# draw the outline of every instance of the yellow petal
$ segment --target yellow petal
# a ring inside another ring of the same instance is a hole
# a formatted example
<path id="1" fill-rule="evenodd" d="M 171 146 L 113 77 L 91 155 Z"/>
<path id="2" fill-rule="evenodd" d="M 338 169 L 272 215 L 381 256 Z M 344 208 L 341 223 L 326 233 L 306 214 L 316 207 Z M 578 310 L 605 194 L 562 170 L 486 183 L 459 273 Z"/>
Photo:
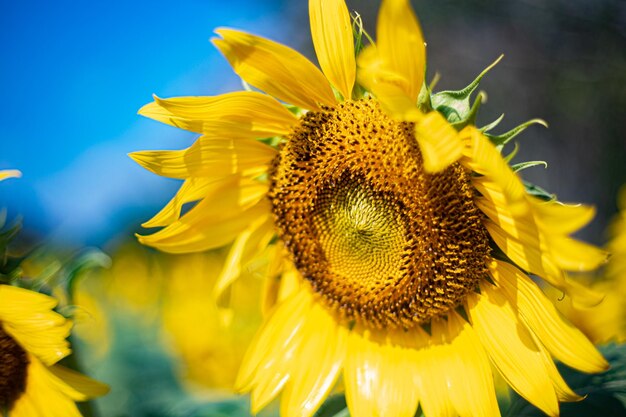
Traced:
<path id="1" fill-rule="evenodd" d="M 182 207 L 187 203 L 194 202 L 214 193 L 212 188 L 219 187 L 224 178 L 197 177 L 193 177 L 185 180 L 176 194 L 153 218 L 148 221 L 143 223 L 142 227 L 147 228 L 167 226 L 177 220 L 180 215 Z"/>
<path id="2" fill-rule="evenodd" d="M 549 234 L 547 238 L 548 242 L 548 248 L 553 256 L 556 263 L 562 268 L 571 271 L 590 271 L 595 269 L 608 260 L 609 254 L 595 246 L 564 236 L 559 236 L 555 234 Z M 549 229 L 546 233 L 550 233 Z"/>
<path id="3" fill-rule="evenodd" d="M 58 381 L 55 376 L 51 374 L 47 367 L 41 364 L 37 358 L 29 354 L 29 365 L 27 371 L 28 375 L 25 392 L 19 397 L 10 411 L 10 417 L 82 417 L 74 401 L 59 385 Z"/>
<path id="4" fill-rule="evenodd" d="M 442 115 L 437 112 L 433 111 L 424 116 L 420 121 L 415 124 L 415 136 L 422 152 L 424 163 L 424 169 L 428 172 L 439 172 L 446 168 L 461 157 L 463 150 L 463 144 L 457 132 L 447 121 Z"/>
<path id="5" fill-rule="evenodd" d="M 48 368 L 49 372 L 55 377 L 50 379 L 57 387 L 69 397 L 75 401 L 84 401 L 107 394 L 110 388 L 105 384 L 99 382 L 77 372 L 59 365 Z"/>
<path id="6" fill-rule="evenodd" d="M 411 335 L 410 337 L 414 338 L 417 345 L 413 352 L 414 360 L 416 364 L 418 372 L 413 379 L 421 403 L 421 407 L 425 416 L 456 417 L 457 415 L 451 397 L 448 385 L 448 373 L 452 370 L 445 364 L 449 357 L 448 349 L 443 345 L 441 340 L 436 340 L 427 334 L 419 327 L 410 330 Z"/>
<path id="7" fill-rule="evenodd" d="M 498 407 L 490 362 L 477 336 L 471 326 L 453 310 L 448 316 L 448 325 L 445 334 L 450 343 L 446 362 L 442 363 L 443 370 L 442 374 L 447 376 L 449 391 L 452 402 L 460 417 L 485 416 L 499 417 L 500 413 Z"/>
<path id="8" fill-rule="evenodd" d="M 242 362 L 234 388 L 239 392 L 247 392 L 256 386 L 263 378 L 259 376 L 260 368 L 267 368 L 269 364 L 277 358 L 284 357 L 285 350 L 290 350 L 293 340 L 301 337 L 301 333 L 307 314 L 310 309 L 311 297 L 307 291 L 303 290 L 288 298 L 274 308 L 248 348 Z"/>
<path id="9" fill-rule="evenodd" d="M 563 234 L 569 234 L 577 231 L 589 223 L 593 218 L 595 214 L 595 207 L 580 204 L 576 205 L 569 205 L 554 201 L 549 202 L 536 202 L 535 207 L 538 213 L 538 220 L 544 224 L 549 226 L 556 232 Z"/>
<path id="10" fill-rule="evenodd" d="M 220 35 L 223 39 L 212 39 L 213 43 L 224 55 L 235 71 L 243 80 L 278 99 L 310 110 L 319 110 L 321 105 L 334 106 L 336 102 L 332 89 L 323 74 L 309 61 L 303 56 L 290 48 L 272 41 L 247 33 L 229 29 L 219 29 L 215 32 Z"/>
<path id="11" fill-rule="evenodd" d="M 602 302 L 604 298 L 604 294 L 574 280 L 565 275 L 565 284 L 563 288 L 558 288 L 566 293 L 570 297 L 575 308 L 587 308 L 596 306 Z"/>
<path id="12" fill-rule="evenodd" d="M 533 340 L 532 336 L 525 327 L 521 326 L 515 313 L 502 293 L 496 290 L 489 284 L 481 285 L 481 294 L 472 294 L 467 299 L 467 310 L 472 324 L 482 344 L 490 356 L 493 362 L 509 385 L 524 398 L 550 416 L 558 416 L 559 412 L 558 399 L 543 361 L 542 353 Z"/>
<path id="13" fill-rule="evenodd" d="M 401 79 L 398 84 L 409 98 L 416 104 L 424 79 L 425 67 L 425 45 L 419 24 L 408 0 L 383 0 L 379 12 L 377 26 L 377 49 L 385 68 L 399 75 Z"/>
<path id="14" fill-rule="evenodd" d="M 395 345 L 392 338 L 388 338 L 384 335 L 371 335 L 368 331 L 362 332 L 352 331 L 349 336 L 348 345 L 348 351 L 345 362 L 344 379 L 346 391 L 346 399 L 351 415 L 357 416 L 398 417 L 413 417 L 417 409 L 418 401 L 417 380 L 418 365 L 415 360 L 415 354 L 407 348 Z"/>
<path id="15" fill-rule="evenodd" d="M 533 338 L 542 355 L 543 360 L 546 370 L 555 390 L 557 397 L 559 401 L 570 402 L 580 401 L 584 399 L 584 397 L 578 395 L 569 387 L 559 372 L 549 353 L 533 333 Z"/>
<path id="16" fill-rule="evenodd" d="M 387 113 L 397 120 L 413 122 L 419 121 L 424 116 L 417 106 L 417 101 L 410 97 L 406 91 L 402 87 L 402 78 L 401 76 L 385 67 L 381 57 L 377 49 L 374 45 L 370 45 L 359 54 L 358 61 L 359 70 L 357 75 L 360 84 L 373 94 Z"/>
<path id="17" fill-rule="evenodd" d="M 154 96 L 155 101 L 146 105 L 139 110 L 139 114 L 179 128 L 215 137 L 242 138 L 262 138 L 288 134 L 297 122 L 297 118 L 275 99 L 262 93 L 249 91 L 229 93 L 217 96 L 197 97 L 182 97 L 163 99 Z"/>
<path id="18" fill-rule="evenodd" d="M 51 309 L 58 303 L 54 298 L 32 291 L 7 285 L 0 285 L 0 323 L 5 331 L 27 351 L 39 358 L 46 366 L 57 362 L 71 353 L 67 339 L 73 323 Z"/>
<path id="19" fill-rule="evenodd" d="M 504 251 L 509 258 L 524 270 L 539 276 L 557 288 L 565 290 L 566 285 L 564 273 L 555 263 L 547 253 L 534 246 L 528 245 L 505 232 L 502 228 L 490 220 L 486 220 L 484 224 L 490 235 L 498 247 Z"/>
<path id="20" fill-rule="evenodd" d="M 550 257 L 551 261 L 561 269 L 573 271 L 588 271 L 596 268 L 607 260 L 608 254 L 596 247 L 562 235 L 556 230 L 552 230 L 552 225 L 538 221 L 538 214 L 535 209 L 535 204 L 530 205 L 531 210 L 524 214 L 516 215 L 509 210 L 505 205 L 495 203 L 483 198 L 479 198 L 476 203 L 480 208 L 491 220 L 512 237 L 524 245 L 542 253 L 545 257 Z M 479 191 L 483 191 L 479 185 Z"/>
<path id="21" fill-rule="evenodd" d="M 303 338 L 293 364 L 293 371 L 281 397 L 281 415 L 293 417 L 311 417 L 317 410 L 335 384 L 343 365 L 347 342 L 347 330 L 342 326 L 337 324 L 321 305 L 315 305 L 309 312 Z"/>
<path id="22" fill-rule="evenodd" d="M 21 177 L 22 173 L 18 170 L 0 170 L 0 181 L 10 178 L 17 178 Z"/>
<path id="23" fill-rule="evenodd" d="M 496 283 L 504 292 L 514 308 L 519 309 L 521 317 L 530 330 L 535 333 L 543 345 L 558 359 L 567 365 L 584 372 L 600 372 L 607 369 L 608 364 L 588 339 L 576 327 L 564 320 L 553 305 L 534 282 L 529 277 L 514 266 L 502 261 L 495 261 L 490 268 L 491 275 Z"/>
<path id="24" fill-rule="evenodd" d="M 309 9 L 311 32 L 314 46 L 321 68 L 328 79 L 339 91 L 345 100 L 351 99 L 356 73 L 354 42 L 350 16 L 344 0 L 309 0 Z"/>
<path id="25" fill-rule="evenodd" d="M 0 285 L 0 321 L 6 321 L 15 316 L 21 316 L 25 314 L 29 315 L 35 312 L 45 312 L 54 308 L 59 303 L 56 299 L 50 296 L 33 291 L 13 286 L 5 285 Z"/>
<path id="26" fill-rule="evenodd" d="M 214 296 L 217 300 L 227 287 L 228 287 L 238 278 L 241 273 L 242 269 L 258 251 L 268 244 L 273 235 L 274 237 L 273 222 L 269 217 L 269 211 L 265 216 L 261 216 L 257 219 L 236 238 L 226 258 L 225 264 L 216 282 L 213 292 Z"/>
<path id="27" fill-rule="evenodd" d="M 183 179 L 191 177 L 221 177 L 240 172 L 244 174 L 251 170 L 259 172 L 263 172 L 276 154 L 276 149 L 257 141 L 249 139 L 234 139 L 210 138 L 202 135 L 189 149 L 172 151 L 142 151 L 129 154 L 132 159 L 144 168 L 164 177 Z"/>
<path id="28" fill-rule="evenodd" d="M 267 191 L 267 184 L 251 182 L 247 183 L 240 183 L 238 178 L 233 178 L 222 183 L 220 188 L 216 188 L 215 193 L 211 198 L 207 197 L 200 202 L 177 221 L 151 235 L 137 236 L 140 242 L 167 252 L 178 253 L 201 251 L 222 246 L 234 240 L 248 225 L 269 212 L 269 203 L 263 199 Z"/>
<path id="29" fill-rule="evenodd" d="M 466 166 L 476 172 L 485 176 L 484 181 L 497 185 L 497 191 L 504 195 L 508 209 L 515 213 L 522 213 L 528 211 L 528 206 L 525 187 L 519 178 L 511 169 L 495 147 L 479 130 L 472 126 L 468 126 L 459 133 L 466 145 L 465 152 L 465 157 L 460 161 Z"/>

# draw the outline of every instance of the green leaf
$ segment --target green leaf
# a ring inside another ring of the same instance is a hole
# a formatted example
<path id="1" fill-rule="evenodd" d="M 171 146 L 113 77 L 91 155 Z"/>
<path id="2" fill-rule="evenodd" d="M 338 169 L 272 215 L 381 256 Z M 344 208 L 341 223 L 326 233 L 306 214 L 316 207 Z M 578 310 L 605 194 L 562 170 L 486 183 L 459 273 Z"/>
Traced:
<path id="1" fill-rule="evenodd" d="M 584 374 L 558 363 L 559 370 L 571 388 L 578 394 L 587 397 L 579 402 L 561 404 L 561 417 L 626 416 L 626 344 L 610 344 L 599 348 L 612 367 L 602 374 Z M 512 394 L 511 405 L 507 412 L 502 414 L 506 417 L 546 417 L 543 413 L 516 394 Z"/>
<path id="2" fill-rule="evenodd" d="M 496 127 L 502 121 L 504 117 L 504 114 L 502 114 L 502 115 L 492 122 L 486 125 L 479 129 L 480 131 L 484 133 L 489 131 Z"/>
<path id="3" fill-rule="evenodd" d="M 469 98 L 476 89 L 484 76 L 490 70 L 503 58 L 503 54 L 497 59 L 477 76 L 469 85 L 461 90 L 453 91 L 451 90 L 439 92 L 431 96 L 432 107 L 444 115 L 450 123 L 462 125 L 467 125 L 472 117 L 475 119 L 475 114 L 472 114 L 472 109 L 477 106 L 480 106 L 483 97 L 479 96 L 472 106 Z M 477 107 L 473 112 L 477 112 Z"/>
<path id="4" fill-rule="evenodd" d="M 544 161 L 528 161 L 526 162 L 519 163 L 511 166 L 514 172 L 519 172 L 525 169 L 541 165 L 545 168 L 547 168 L 548 164 Z"/>

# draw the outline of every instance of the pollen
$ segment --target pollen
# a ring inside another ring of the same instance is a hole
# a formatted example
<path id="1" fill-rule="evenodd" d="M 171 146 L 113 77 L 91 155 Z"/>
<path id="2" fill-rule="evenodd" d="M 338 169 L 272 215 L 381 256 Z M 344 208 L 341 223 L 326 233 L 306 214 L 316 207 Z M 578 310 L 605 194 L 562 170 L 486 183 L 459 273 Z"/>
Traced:
<path id="1" fill-rule="evenodd" d="M 430 174 L 424 171 L 422 156 L 415 138 L 413 124 L 391 120 L 373 99 L 345 102 L 335 107 L 307 113 L 282 146 L 270 169 L 271 184 L 269 196 L 278 233 L 285 244 L 296 267 L 328 307 L 343 319 L 360 323 L 371 328 L 406 328 L 425 323 L 456 308 L 485 275 L 490 253 L 488 235 L 482 223 L 482 215 L 474 202 L 475 195 L 470 183 L 470 173 L 456 163 L 440 173 Z"/>
<path id="2" fill-rule="evenodd" d="M 0 410 L 4 409 L 10 410 L 17 399 L 25 392 L 27 373 L 27 368 L 29 363 L 26 351 L 9 335 L 5 331 L 0 321 Z"/>

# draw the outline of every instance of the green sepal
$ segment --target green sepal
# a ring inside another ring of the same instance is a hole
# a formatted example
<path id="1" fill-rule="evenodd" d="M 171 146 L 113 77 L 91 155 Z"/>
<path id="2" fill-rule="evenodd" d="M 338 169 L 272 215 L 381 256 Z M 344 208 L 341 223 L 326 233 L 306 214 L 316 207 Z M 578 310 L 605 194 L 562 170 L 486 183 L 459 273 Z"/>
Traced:
<path id="1" fill-rule="evenodd" d="M 425 114 L 430 112 L 434 110 L 433 105 L 431 99 L 432 93 L 431 86 L 423 82 L 420 92 L 418 96 L 417 104 L 419 109 Z"/>
<path id="2" fill-rule="evenodd" d="M 556 195 L 551 193 L 540 187 L 524 180 L 522 180 L 528 194 L 546 201 L 552 201 L 556 200 Z"/>
<path id="3" fill-rule="evenodd" d="M 354 45 L 355 57 L 358 57 L 361 52 L 365 47 L 364 37 L 371 45 L 374 45 L 374 41 L 364 28 L 364 26 L 360 13 L 354 12 L 351 14 L 352 22 L 352 30 L 355 44 Z M 366 89 L 357 82 L 354 83 L 352 94 L 352 98 L 356 100 L 365 98 L 367 93 Z"/>
<path id="4" fill-rule="evenodd" d="M 452 123 L 452 126 L 459 131 L 465 127 L 469 125 L 475 125 L 477 115 L 481 105 L 486 99 L 486 93 L 481 91 L 478 94 L 469 112 L 469 113 L 465 119 L 457 122 Z"/>
<path id="5" fill-rule="evenodd" d="M 512 159 L 516 156 L 519 150 L 519 145 L 517 142 L 514 144 L 514 148 L 512 152 L 502 158 L 505 160 L 505 162 L 510 163 Z"/>
<path id="6" fill-rule="evenodd" d="M 519 172 L 525 169 L 533 167 L 542 165 L 545 169 L 548 165 L 546 161 L 528 161 L 526 162 L 519 163 L 511 166 L 514 172 Z"/>
<path id="7" fill-rule="evenodd" d="M 374 44 L 374 43 L 370 35 L 365 31 L 363 22 L 360 14 L 356 11 L 351 15 L 352 21 L 352 28 L 355 45 L 354 52 L 355 50 L 355 56 L 359 57 L 358 56 L 365 46 L 365 43 L 363 42 L 363 38 L 367 39 L 370 44 Z"/>
<path id="8" fill-rule="evenodd" d="M 479 129 L 480 131 L 484 133 L 489 131 L 496 127 L 502 121 L 504 117 L 504 114 L 502 114 L 502 115 L 492 122 L 486 125 Z"/>
<path id="9" fill-rule="evenodd" d="M 451 124 L 469 124 L 469 118 L 472 117 L 472 108 L 480 105 L 475 102 L 473 106 L 470 101 L 471 96 L 478 86 L 484 75 L 496 65 L 502 59 L 502 55 L 478 75 L 473 82 L 461 90 L 453 91 L 442 91 L 432 95 L 431 100 L 433 108 L 443 114 Z M 482 97 L 478 97 L 476 101 L 480 101 Z M 475 113 L 473 117 L 475 118 Z"/>
<path id="10" fill-rule="evenodd" d="M 525 130 L 530 126 L 534 124 L 539 124 L 545 127 L 548 127 L 547 123 L 541 119 L 533 119 L 523 123 L 507 132 L 500 135 L 492 135 L 488 133 L 485 133 L 485 136 L 489 138 L 499 151 L 508 143 L 514 138 Z"/>

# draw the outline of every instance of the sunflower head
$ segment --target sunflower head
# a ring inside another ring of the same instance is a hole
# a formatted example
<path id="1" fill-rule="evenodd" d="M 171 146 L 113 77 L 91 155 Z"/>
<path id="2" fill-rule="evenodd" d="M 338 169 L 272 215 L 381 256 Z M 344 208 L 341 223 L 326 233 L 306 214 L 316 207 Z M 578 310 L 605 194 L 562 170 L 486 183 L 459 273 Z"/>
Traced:
<path id="1" fill-rule="evenodd" d="M 242 364 L 237 383 L 238 390 L 252 393 L 252 410 L 258 412 L 282 391 L 282 415 L 310 417 L 342 377 L 351 415 L 414 416 L 419 406 L 428 417 L 459 415 L 498 416 L 491 363 L 513 389 L 549 415 L 558 415 L 559 401 L 581 400 L 558 375 L 553 357 L 576 369 L 594 373 L 606 369 L 607 363 L 582 333 L 564 321 L 527 273 L 536 275 L 582 304 L 595 304 L 602 298 L 569 278 L 568 271 L 591 271 L 606 260 L 606 252 L 569 237 L 593 218 L 592 207 L 558 203 L 553 196 L 523 182 L 517 172 L 533 163 L 511 167 L 501 151 L 511 139 L 538 120 L 532 120 L 500 135 L 492 134 L 500 119 L 480 128 L 475 125 L 483 95 L 470 98 L 493 63 L 463 90 L 434 93 L 424 82 L 426 54 L 420 27 L 408 0 L 382 0 L 374 41 L 362 48 L 363 32 L 359 18 L 352 19 L 343 0 L 309 0 L 312 37 L 321 71 L 299 53 L 262 37 L 230 29 L 219 29 L 213 41 L 245 83 L 259 90 L 205 97 L 161 98 L 139 110 L 141 114 L 203 135 L 185 151 L 138 152 L 131 157 L 155 173 L 185 180 L 176 196 L 147 225 L 164 227 L 152 235 L 139 237 L 143 243 L 171 252 L 200 251 L 230 244 L 227 260 L 215 287 L 218 296 L 251 265 L 265 258 L 266 296 L 275 303 Z M 183 204 L 198 202 L 182 216 Z"/>
<path id="2" fill-rule="evenodd" d="M 468 170 L 456 163 L 439 173 L 425 173 L 422 155 L 414 135 L 414 123 L 395 121 L 385 114 L 374 99 L 364 99 L 357 101 L 345 101 L 334 107 L 306 114 L 282 147 L 272 166 L 269 195 L 278 233 L 290 253 L 297 268 L 328 305 L 345 319 L 358 321 L 369 327 L 410 327 L 445 313 L 458 305 L 466 294 L 474 289 L 486 270 L 489 248 L 487 233 L 481 222 L 481 214 L 475 204 Z"/>
<path id="3" fill-rule="evenodd" d="M 0 365 L 0 409 L 10 409 L 15 401 L 24 393 L 26 385 L 27 370 L 29 362 L 26 351 L 10 336 L 0 327 Z"/>

